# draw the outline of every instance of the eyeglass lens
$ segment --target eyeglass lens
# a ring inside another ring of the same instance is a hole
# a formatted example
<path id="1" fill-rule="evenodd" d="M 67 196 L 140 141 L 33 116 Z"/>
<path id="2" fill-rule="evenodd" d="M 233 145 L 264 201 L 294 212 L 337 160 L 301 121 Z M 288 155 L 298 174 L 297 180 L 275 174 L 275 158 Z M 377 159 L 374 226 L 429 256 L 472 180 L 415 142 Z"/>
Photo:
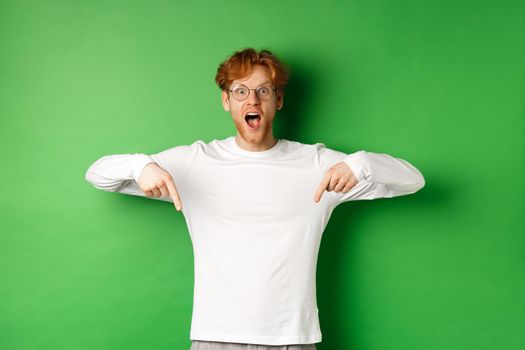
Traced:
<path id="1" fill-rule="evenodd" d="M 244 86 L 237 86 L 232 89 L 233 95 L 236 99 L 240 100 L 244 100 L 248 97 L 251 90 L 255 90 L 256 93 L 258 97 L 262 100 L 266 100 L 270 98 L 272 96 L 273 90 L 271 87 L 265 86 L 260 86 L 255 89 L 250 89 Z"/>

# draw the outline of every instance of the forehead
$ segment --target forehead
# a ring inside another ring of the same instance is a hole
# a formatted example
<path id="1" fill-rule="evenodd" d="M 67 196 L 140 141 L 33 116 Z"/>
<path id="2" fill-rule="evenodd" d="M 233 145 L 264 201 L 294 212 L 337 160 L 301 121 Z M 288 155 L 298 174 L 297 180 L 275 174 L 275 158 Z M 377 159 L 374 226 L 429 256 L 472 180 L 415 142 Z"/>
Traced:
<path id="1" fill-rule="evenodd" d="M 249 86 L 254 85 L 271 84 L 271 78 L 270 71 L 265 66 L 255 65 L 253 68 L 251 74 L 246 77 L 242 79 L 237 79 L 233 80 L 232 84 L 241 84 Z"/>

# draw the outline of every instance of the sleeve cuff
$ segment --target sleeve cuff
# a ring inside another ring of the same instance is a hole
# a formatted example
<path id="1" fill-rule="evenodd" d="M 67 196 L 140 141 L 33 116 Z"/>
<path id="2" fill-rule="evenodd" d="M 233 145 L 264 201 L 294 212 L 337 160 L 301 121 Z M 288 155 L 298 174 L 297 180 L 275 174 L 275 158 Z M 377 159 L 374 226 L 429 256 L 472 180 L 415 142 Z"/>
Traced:
<path id="1" fill-rule="evenodd" d="M 145 166 L 150 163 L 155 162 L 150 156 L 143 154 L 135 154 L 136 158 L 137 157 L 132 166 L 131 174 L 134 180 L 138 183 L 138 180 L 141 173 Z"/>
<path id="2" fill-rule="evenodd" d="M 360 150 L 360 151 L 347 155 L 343 161 L 350 167 L 356 178 L 359 181 L 363 180 L 366 176 L 365 170 L 366 164 L 366 153 L 364 150 Z"/>

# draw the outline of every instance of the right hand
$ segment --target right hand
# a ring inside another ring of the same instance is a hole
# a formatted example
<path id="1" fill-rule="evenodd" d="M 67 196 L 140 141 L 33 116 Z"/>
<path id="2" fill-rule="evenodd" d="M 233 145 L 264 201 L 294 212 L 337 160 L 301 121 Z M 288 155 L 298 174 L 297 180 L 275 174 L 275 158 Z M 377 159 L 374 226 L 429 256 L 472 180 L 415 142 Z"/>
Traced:
<path id="1" fill-rule="evenodd" d="M 154 162 L 146 165 L 140 174 L 138 180 L 138 184 L 140 188 L 145 194 L 148 197 L 154 197 L 158 198 L 163 197 L 171 197 L 175 206 L 179 212 L 182 208 L 182 204 L 174 182 L 170 174 L 158 165 L 158 164 Z"/>

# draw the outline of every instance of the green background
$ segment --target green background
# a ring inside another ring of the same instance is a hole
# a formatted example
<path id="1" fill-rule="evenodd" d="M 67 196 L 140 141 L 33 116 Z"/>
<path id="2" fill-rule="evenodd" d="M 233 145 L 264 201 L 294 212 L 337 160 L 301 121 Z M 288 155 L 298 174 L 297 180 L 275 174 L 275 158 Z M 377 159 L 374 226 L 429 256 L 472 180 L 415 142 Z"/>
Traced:
<path id="1" fill-rule="evenodd" d="M 419 193 L 403 197 L 343 203 L 335 210 L 323 237 L 318 265 L 318 302 L 323 340 L 318 349 L 400 350 L 415 349 L 525 349 L 525 204 L 525 120 L 525 5 L 523 1 L 243 1 L 0 1 L 0 148 L 2 153 L 0 227 L 0 349 L 188 349 L 193 293 L 193 251 L 183 216 L 170 203 L 95 190 L 84 178 L 88 166 L 103 155 L 121 153 L 153 153 L 200 139 L 206 142 L 236 134 L 230 114 L 223 111 L 214 78 L 218 64 L 234 51 L 246 47 L 269 48 L 292 68 L 292 76 L 274 128 L 275 136 L 307 143 L 324 142 L 328 147 L 348 153 L 361 149 L 405 158 L 421 170 L 427 183 Z"/>

